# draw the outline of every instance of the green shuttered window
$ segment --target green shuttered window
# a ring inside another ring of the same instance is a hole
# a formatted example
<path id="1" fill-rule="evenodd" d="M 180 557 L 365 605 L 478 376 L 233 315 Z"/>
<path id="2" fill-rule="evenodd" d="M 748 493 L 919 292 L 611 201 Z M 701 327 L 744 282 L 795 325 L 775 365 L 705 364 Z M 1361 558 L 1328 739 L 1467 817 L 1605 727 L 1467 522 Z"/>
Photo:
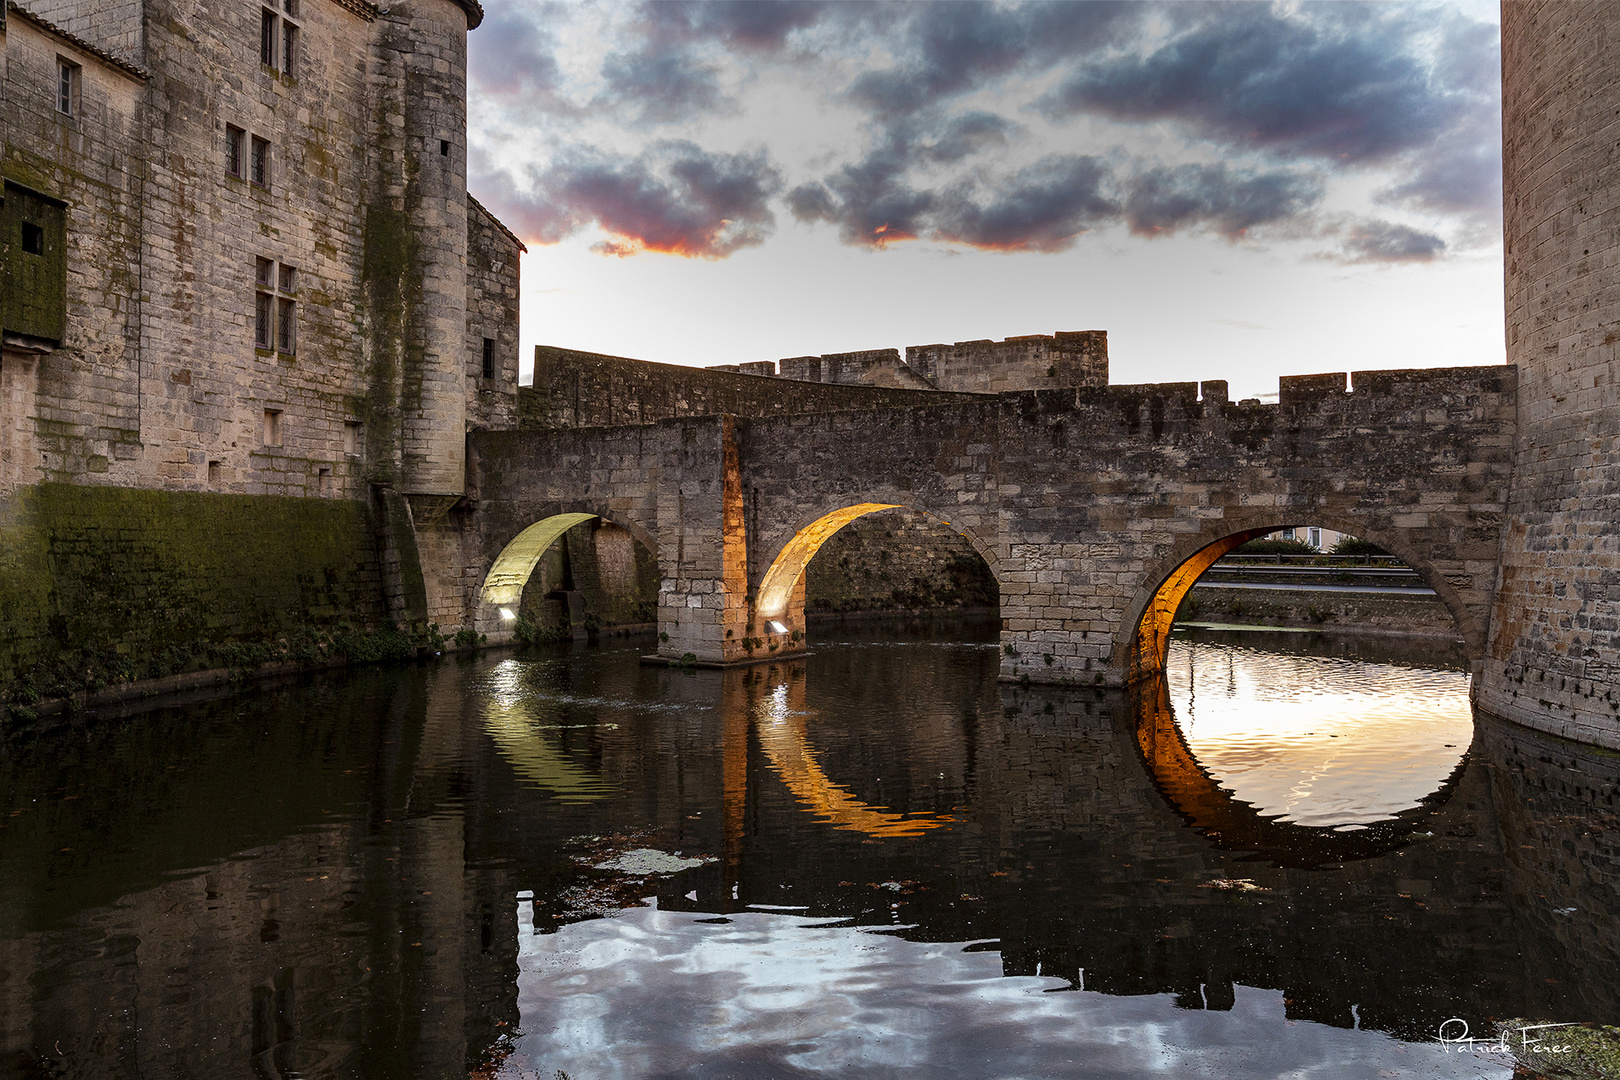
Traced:
<path id="1" fill-rule="evenodd" d="M 66 208 L 60 201 L 6 181 L 0 212 L 0 256 L 3 260 L 4 298 L 0 316 L 6 332 L 61 343 L 65 333 L 66 246 L 65 242 Z"/>

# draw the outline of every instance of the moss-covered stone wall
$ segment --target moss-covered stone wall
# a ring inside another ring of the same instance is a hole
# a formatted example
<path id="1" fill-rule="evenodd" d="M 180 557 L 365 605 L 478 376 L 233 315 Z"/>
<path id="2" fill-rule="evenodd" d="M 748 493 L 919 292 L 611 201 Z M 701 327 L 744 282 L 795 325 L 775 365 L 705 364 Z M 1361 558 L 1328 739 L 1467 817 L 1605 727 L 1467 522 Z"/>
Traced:
<path id="1" fill-rule="evenodd" d="M 19 489 L 0 503 L 0 697 L 51 696 L 118 680 L 161 676 L 230 659 L 233 647 L 374 627 L 384 621 L 383 592 L 372 513 L 365 502 L 47 484 Z"/>

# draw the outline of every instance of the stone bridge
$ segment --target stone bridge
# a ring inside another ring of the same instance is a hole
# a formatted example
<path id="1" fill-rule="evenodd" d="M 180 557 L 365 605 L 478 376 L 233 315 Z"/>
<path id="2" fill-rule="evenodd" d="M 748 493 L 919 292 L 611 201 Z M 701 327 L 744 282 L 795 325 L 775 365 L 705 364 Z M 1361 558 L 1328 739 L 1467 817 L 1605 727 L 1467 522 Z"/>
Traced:
<path id="1" fill-rule="evenodd" d="M 593 515 L 618 523 L 656 553 L 660 570 L 658 655 L 709 666 L 780 658 L 807 649 L 803 571 L 822 543 L 849 520 L 899 505 L 931 515 L 964 535 L 988 563 L 1000 587 L 1004 679 L 1072 685 L 1126 685 L 1161 669 L 1169 627 L 1180 600 L 1204 568 L 1241 542 L 1280 528 L 1313 523 L 1371 540 L 1409 562 L 1451 610 L 1478 673 L 1486 650 L 1516 426 L 1516 370 L 1510 366 L 1300 376 L 1282 379 L 1278 404 L 1228 401 L 1225 382 L 1067 388 L 951 398 L 919 394 L 920 405 L 753 417 L 693 416 L 607 427 L 479 432 L 469 436 L 469 512 L 418 529 L 423 565 L 458 564 L 427 581 L 428 605 L 444 626 L 472 627 L 496 642 L 511 637 L 510 614 L 536 561 L 563 530 Z"/>

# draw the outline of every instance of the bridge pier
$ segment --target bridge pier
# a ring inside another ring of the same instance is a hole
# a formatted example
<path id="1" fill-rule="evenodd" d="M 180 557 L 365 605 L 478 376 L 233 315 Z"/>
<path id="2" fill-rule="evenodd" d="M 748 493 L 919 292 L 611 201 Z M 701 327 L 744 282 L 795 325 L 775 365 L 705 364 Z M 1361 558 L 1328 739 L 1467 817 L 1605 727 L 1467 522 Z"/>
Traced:
<path id="1" fill-rule="evenodd" d="M 784 609 L 768 620 L 759 616 L 748 586 L 747 535 L 735 417 L 726 415 L 679 423 L 678 437 L 665 441 L 658 501 L 659 556 L 661 576 L 658 610 L 659 642 L 656 659 L 707 666 L 725 666 L 779 659 L 806 650 L 803 628 L 804 588 L 802 576 Z"/>

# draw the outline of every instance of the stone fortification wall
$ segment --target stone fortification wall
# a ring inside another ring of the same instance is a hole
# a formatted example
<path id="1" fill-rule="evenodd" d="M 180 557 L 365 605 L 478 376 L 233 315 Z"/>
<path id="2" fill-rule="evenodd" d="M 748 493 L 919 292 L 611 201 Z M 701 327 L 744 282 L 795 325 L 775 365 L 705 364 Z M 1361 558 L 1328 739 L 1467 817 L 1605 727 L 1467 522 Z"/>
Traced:
<path id="1" fill-rule="evenodd" d="M 1071 387 L 1105 387 L 1109 380 L 1107 331 L 1081 331 L 1007 338 L 1001 342 L 986 340 L 908 347 L 905 365 L 937 389 L 960 392 L 991 393 Z"/>
<path id="2" fill-rule="evenodd" d="M 156 677 L 201 666 L 221 666 L 215 647 L 243 642 L 266 643 L 300 633 L 376 625 L 384 618 L 382 569 L 377 552 L 375 515 L 361 502 L 154 491 L 103 486 L 46 484 L 32 486 L 0 500 L 0 609 L 7 615 L 0 636 L 0 684 L 11 698 L 19 682 L 46 696 L 114 679 Z"/>
<path id="3" fill-rule="evenodd" d="M 480 204 L 469 195 L 466 366 L 465 377 L 467 397 L 466 414 L 467 428 L 511 428 L 517 426 L 518 337 L 520 288 L 519 259 L 527 247 Z M 487 340 L 490 364 L 484 363 Z"/>
<path id="4" fill-rule="evenodd" d="M 891 387 L 908 389 L 935 390 L 940 388 L 907 366 L 896 349 L 882 349 L 781 359 L 777 365 L 780 378 L 808 382 Z M 769 361 L 762 366 L 770 368 Z M 763 374 L 773 374 L 767 369 Z"/>
<path id="5" fill-rule="evenodd" d="M 903 507 L 863 516 L 843 527 L 820 549 L 807 567 L 805 604 L 809 613 L 929 611 L 996 608 L 999 596 L 996 582 L 987 565 L 966 539 L 938 521 Z"/>
<path id="6" fill-rule="evenodd" d="M 135 482 L 141 451 L 142 397 L 138 381 L 142 318 L 140 281 L 141 231 L 146 182 L 142 170 L 122 167 L 145 156 L 143 106 L 147 90 L 145 73 L 99 59 L 13 8 L 0 42 L 0 167 L 5 177 L 5 235 L 14 231 L 13 216 L 63 231 L 46 237 L 46 252 L 60 263 L 49 281 L 9 282 L 0 299 L 0 321 L 7 328 L 0 358 L 0 487 L 82 477 L 101 482 Z M 68 117 L 56 109 L 57 57 L 80 64 L 78 114 Z M 8 238 L 0 240 L 0 257 L 9 265 L 23 258 Z M 26 317 L 47 306 L 55 318 Z M 170 389 L 161 382 L 152 388 L 162 398 Z"/>
<path id="7" fill-rule="evenodd" d="M 904 360 L 895 348 L 786 358 L 776 362 L 721 366 L 709 369 L 767 375 L 803 382 L 874 386 L 985 394 L 1066 387 L 1105 386 L 1108 382 L 1107 331 L 1085 331 L 1015 337 L 1002 341 L 982 340 L 907 347 Z"/>
<path id="8" fill-rule="evenodd" d="M 1504 3 L 1502 13 L 1507 358 L 1520 367 L 1519 428 L 1513 495 L 1507 515 L 1497 607 L 1479 703 L 1509 719 L 1587 741 L 1620 747 L 1620 388 L 1620 303 L 1613 285 L 1620 260 L 1620 160 L 1613 151 L 1620 134 L 1620 8 L 1611 3 L 1538 2 Z"/>
<path id="9" fill-rule="evenodd" d="M 937 393 L 891 388 L 809 384 L 721 370 L 668 365 L 545 346 L 536 347 L 533 384 L 518 390 L 519 425 L 525 428 L 585 427 L 651 423 L 668 419 L 726 413 L 741 416 L 787 415 L 836 409 L 897 408 L 942 400 Z"/>
<path id="10" fill-rule="evenodd" d="M 14 550 L 70 552 L 67 536 L 94 536 L 102 562 L 60 556 L 41 580 L 45 599 L 5 607 L 10 644 L 0 681 L 74 650 L 110 648 L 139 672 L 149 656 L 197 640 L 250 644 L 293 628 L 331 626 L 336 608 L 361 627 L 392 619 L 423 632 L 428 615 L 420 559 L 455 556 L 456 544 L 419 546 L 412 523 L 438 518 L 461 493 L 467 426 L 516 423 L 518 261 L 523 245 L 465 196 L 465 37 L 482 14 L 472 0 L 400 0 L 384 9 L 365 0 L 217 7 L 193 0 L 40 0 L 31 16 L 13 3 L 0 40 L 0 172 L 6 177 L 3 236 L 18 232 L 14 216 L 46 228 L 46 260 L 0 245 L 9 281 L 20 257 L 50 271 L 0 295 L 0 499 L 8 499 Z M 151 619 L 168 604 L 178 630 L 73 630 L 72 597 L 94 618 L 102 580 L 130 581 Z M 145 518 L 125 526 L 121 507 L 185 492 L 173 512 L 230 551 L 204 558 Z M 68 108 L 59 99 L 59 58 L 75 65 Z M 257 594 L 276 607 L 273 617 L 239 615 Z M 56 506 L 47 528 L 17 507 Z M 73 498 L 34 490 L 40 484 L 87 488 Z M 302 580 L 338 582 L 328 599 Z M 484 339 L 492 340 L 490 377 L 484 377 Z M 292 510 L 281 496 L 317 504 Z M 182 576 L 164 585 L 161 567 Z"/>

